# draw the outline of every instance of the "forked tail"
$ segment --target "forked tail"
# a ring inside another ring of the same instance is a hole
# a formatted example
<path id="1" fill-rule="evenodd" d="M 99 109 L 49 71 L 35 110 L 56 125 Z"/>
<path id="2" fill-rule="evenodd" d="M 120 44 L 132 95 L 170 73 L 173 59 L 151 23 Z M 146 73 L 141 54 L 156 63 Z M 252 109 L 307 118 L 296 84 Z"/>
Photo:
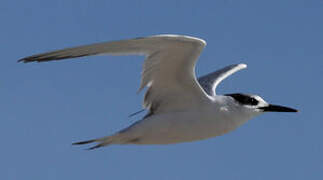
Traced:
<path id="1" fill-rule="evenodd" d="M 116 135 L 112 135 L 114 136 L 109 136 L 101 138 L 95 139 L 84 141 L 76 142 L 71 145 L 82 145 L 92 143 L 98 143 L 98 144 L 87 149 L 87 150 L 91 150 L 105 146 L 107 146 L 111 144 L 115 144 L 118 142 L 115 142 L 116 138 Z"/>

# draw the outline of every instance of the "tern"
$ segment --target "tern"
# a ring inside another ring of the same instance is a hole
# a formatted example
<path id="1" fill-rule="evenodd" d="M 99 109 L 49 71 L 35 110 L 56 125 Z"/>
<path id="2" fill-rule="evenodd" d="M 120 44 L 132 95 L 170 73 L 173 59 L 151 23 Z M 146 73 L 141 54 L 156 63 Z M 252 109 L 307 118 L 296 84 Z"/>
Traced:
<path id="1" fill-rule="evenodd" d="M 22 58 L 17 62 L 43 62 L 55 60 L 60 60 L 95 55 L 143 55 L 147 58 L 144 60 L 140 86 L 139 91 L 146 87 L 147 89 L 144 97 L 143 106 L 148 112 L 142 119 L 123 129 L 109 136 L 90 140 L 73 143 L 73 145 L 79 145 L 91 143 L 97 143 L 88 149 L 94 149 L 105 146 L 115 144 L 171 144 L 201 140 L 219 136 L 232 131 L 254 117 L 267 112 L 297 112 L 296 109 L 267 103 L 264 99 L 257 95 L 238 93 L 219 95 L 216 94 L 216 89 L 220 82 L 234 73 L 247 67 L 247 64 L 237 64 L 228 66 L 201 77 L 197 79 L 195 73 L 195 66 L 199 56 L 206 44 L 204 40 L 194 37 L 179 35 L 157 35 L 153 36 L 124 40 L 100 43 L 58 50 Z"/>

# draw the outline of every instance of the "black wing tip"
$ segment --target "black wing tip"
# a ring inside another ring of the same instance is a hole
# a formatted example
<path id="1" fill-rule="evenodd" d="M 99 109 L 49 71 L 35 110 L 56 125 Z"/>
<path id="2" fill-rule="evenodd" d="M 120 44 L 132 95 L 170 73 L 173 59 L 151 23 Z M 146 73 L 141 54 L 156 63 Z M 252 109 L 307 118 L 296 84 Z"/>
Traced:
<path id="1" fill-rule="evenodd" d="M 18 60 L 17 63 L 21 63 L 19 62 L 25 63 L 36 62 L 45 61 L 43 60 L 47 61 L 45 59 L 40 57 L 34 56 L 29 56 L 31 57 L 26 57 Z"/>
<path id="2" fill-rule="evenodd" d="M 57 60 L 68 59 L 81 57 L 94 55 L 96 54 L 92 54 L 88 53 L 90 54 L 71 55 L 60 56 L 50 55 L 45 54 L 47 55 L 40 54 L 42 55 L 36 55 L 27 57 L 20 59 L 17 61 L 18 63 L 21 62 L 25 63 L 36 62 L 44 62 Z"/>
<path id="3" fill-rule="evenodd" d="M 45 57 L 47 58 L 43 57 L 38 57 L 30 56 L 32 57 L 28 57 L 20 59 L 17 61 L 18 63 L 23 62 L 23 63 L 38 62 L 44 62 L 49 61 L 62 59 L 63 58 L 53 57 Z"/>
<path id="4" fill-rule="evenodd" d="M 18 63 L 23 62 L 21 63 L 26 63 L 34 61 L 32 60 L 27 58 L 24 58 L 20 59 L 16 62 Z"/>

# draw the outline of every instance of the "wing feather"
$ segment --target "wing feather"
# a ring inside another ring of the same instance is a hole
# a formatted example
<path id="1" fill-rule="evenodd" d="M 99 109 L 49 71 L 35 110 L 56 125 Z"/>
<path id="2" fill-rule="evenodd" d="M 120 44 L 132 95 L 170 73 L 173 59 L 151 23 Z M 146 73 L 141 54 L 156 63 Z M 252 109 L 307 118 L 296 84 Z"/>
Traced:
<path id="1" fill-rule="evenodd" d="M 238 71 L 246 68 L 248 66 L 245 64 L 232 64 L 234 65 L 230 65 L 216 71 L 203 76 L 198 79 L 198 81 L 203 88 L 205 92 L 211 96 L 215 96 L 216 94 L 216 88 L 220 82 L 234 73 Z"/>
<path id="2" fill-rule="evenodd" d="M 192 107 L 198 101 L 204 100 L 209 97 L 200 86 L 195 77 L 195 64 L 201 52 L 206 44 L 203 40 L 194 37 L 175 35 L 158 35 L 148 37 L 117 41 L 107 42 L 70 48 L 34 55 L 20 59 L 19 62 L 42 62 L 56 60 L 60 60 L 85 56 L 98 55 L 104 54 L 111 55 L 145 55 L 146 58 L 143 64 L 141 83 L 139 91 L 148 86 L 143 103 L 144 108 L 152 110 L 156 113 L 167 111 L 174 111 Z"/>

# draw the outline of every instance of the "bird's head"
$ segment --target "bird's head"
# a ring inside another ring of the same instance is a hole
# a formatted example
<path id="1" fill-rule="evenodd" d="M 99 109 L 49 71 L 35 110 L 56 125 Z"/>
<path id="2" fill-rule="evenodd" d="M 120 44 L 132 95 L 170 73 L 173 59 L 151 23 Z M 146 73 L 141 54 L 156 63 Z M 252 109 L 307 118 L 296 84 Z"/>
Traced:
<path id="1" fill-rule="evenodd" d="M 259 96 L 257 95 L 244 94 L 240 93 L 237 93 L 233 94 L 226 94 L 225 96 L 229 97 L 234 105 L 238 110 L 251 115 L 256 115 L 260 114 L 264 112 L 298 112 L 298 110 L 291 108 L 283 106 L 271 104 L 268 103 Z"/>

